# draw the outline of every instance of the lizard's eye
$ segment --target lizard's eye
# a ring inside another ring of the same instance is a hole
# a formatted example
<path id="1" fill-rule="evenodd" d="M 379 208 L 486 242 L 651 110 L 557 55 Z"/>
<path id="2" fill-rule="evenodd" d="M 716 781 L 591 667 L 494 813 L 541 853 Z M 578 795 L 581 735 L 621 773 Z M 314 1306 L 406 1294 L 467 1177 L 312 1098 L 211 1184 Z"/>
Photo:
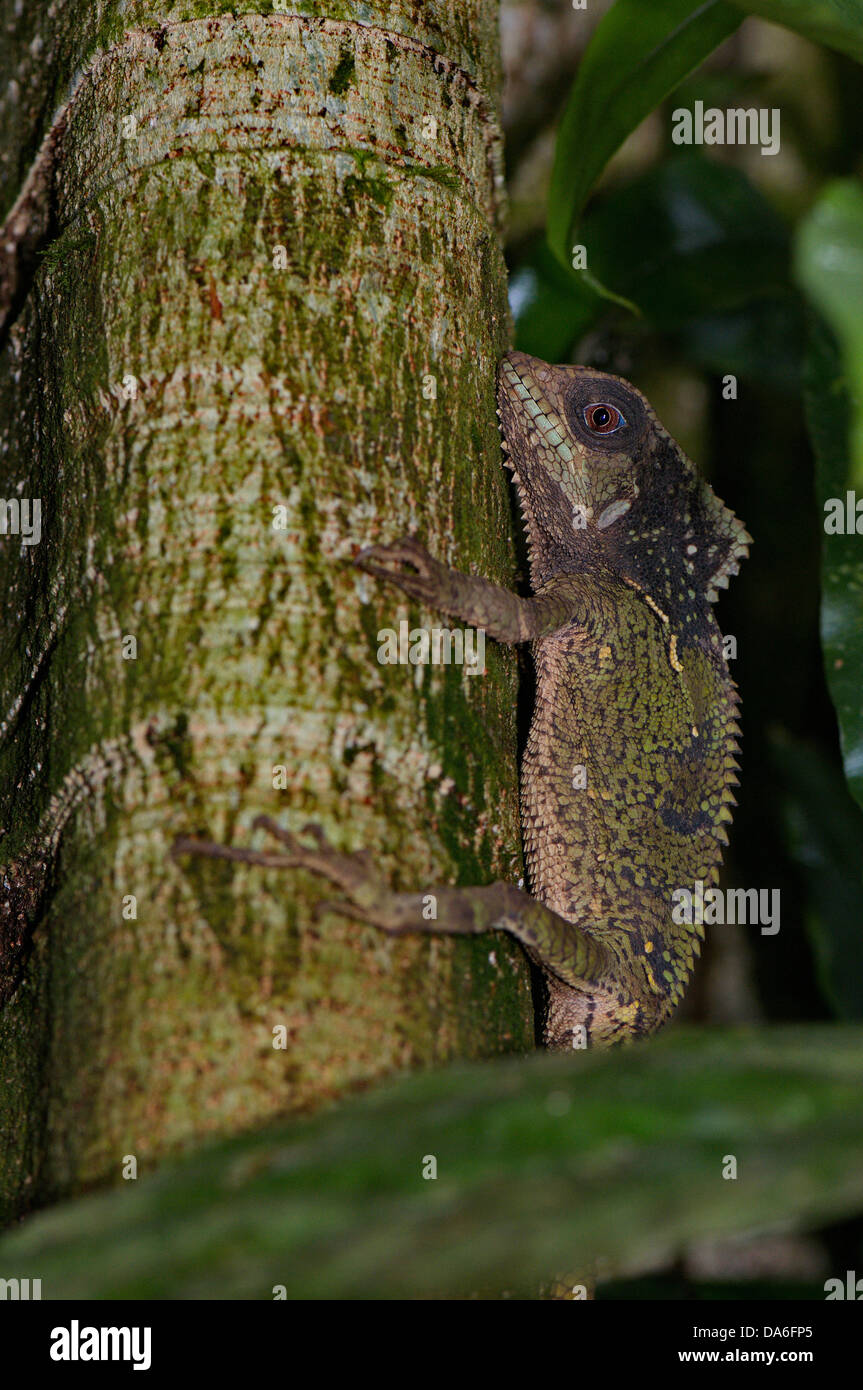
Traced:
<path id="1" fill-rule="evenodd" d="M 626 420 L 618 409 L 609 403 L 595 403 L 584 408 L 583 417 L 588 428 L 594 433 L 606 435 L 614 432 L 626 424 Z"/>

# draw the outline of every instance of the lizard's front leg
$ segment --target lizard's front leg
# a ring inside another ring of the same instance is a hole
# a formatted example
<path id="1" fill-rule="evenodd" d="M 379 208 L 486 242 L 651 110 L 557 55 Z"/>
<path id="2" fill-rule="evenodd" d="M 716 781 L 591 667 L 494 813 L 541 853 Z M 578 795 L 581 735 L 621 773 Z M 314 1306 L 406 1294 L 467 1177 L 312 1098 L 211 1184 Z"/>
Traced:
<path id="1" fill-rule="evenodd" d="M 280 869 L 305 869 L 325 879 L 344 895 L 341 900 L 320 902 L 315 912 L 334 909 L 395 936 L 414 932 L 473 935 L 501 929 L 511 934 L 566 984 L 588 990 L 608 969 L 608 952 L 599 942 L 518 888 L 504 882 L 469 888 L 435 887 L 423 892 L 396 892 L 378 875 L 367 852 L 347 854 L 334 850 L 318 826 L 305 826 L 310 845 L 283 828 L 269 816 L 259 816 L 252 827 L 264 829 L 284 847 L 284 852 L 246 849 L 183 837 L 174 842 L 173 858 L 188 854 Z"/>
<path id="2" fill-rule="evenodd" d="M 473 627 L 482 628 L 495 640 L 510 644 L 533 640 L 556 630 L 577 618 L 578 600 L 575 586 L 570 582 L 551 585 L 532 596 L 522 597 L 488 580 L 452 569 L 436 559 L 413 537 L 406 537 L 392 544 L 372 546 L 361 552 L 354 561 L 357 567 L 396 586 L 411 597 Z"/>

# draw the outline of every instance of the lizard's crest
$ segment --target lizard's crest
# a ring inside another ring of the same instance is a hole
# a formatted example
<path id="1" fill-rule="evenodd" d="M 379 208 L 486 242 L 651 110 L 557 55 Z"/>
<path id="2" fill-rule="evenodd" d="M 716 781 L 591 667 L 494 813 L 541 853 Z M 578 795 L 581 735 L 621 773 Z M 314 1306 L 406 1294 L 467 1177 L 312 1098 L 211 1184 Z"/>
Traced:
<path id="1" fill-rule="evenodd" d="M 645 397 L 624 379 L 580 366 L 550 366 L 524 353 L 512 352 L 501 363 L 498 382 L 498 405 L 508 465 L 512 469 L 527 530 L 533 588 L 561 573 L 595 567 L 612 571 L 647 594 L 672 620 L 694 620 L 705 601 L 713 602 L 737 570 L 751 539 L 741 523 L 714 493 L 656 417 Z"/>

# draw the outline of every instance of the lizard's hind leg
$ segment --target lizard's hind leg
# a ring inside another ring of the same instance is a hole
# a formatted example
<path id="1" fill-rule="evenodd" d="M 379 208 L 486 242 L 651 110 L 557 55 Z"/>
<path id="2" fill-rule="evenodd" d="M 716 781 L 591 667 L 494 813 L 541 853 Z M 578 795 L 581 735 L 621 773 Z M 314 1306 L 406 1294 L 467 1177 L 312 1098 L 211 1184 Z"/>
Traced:
<path id="1" fill-rule="evenodd" d="M 529 953 L 566 984 L 583 990 L 600 981 L 610 967 L 607 949 L 594 938 L 515 886 L 500 881 L 484 886 L 457 888 L 441 886 L 422 892 L 396 892 L 377 871 L 368 852 L 344 853 L 332 848 L 320 826 L 307 825 L 301 833 L 312 842 L 308 844 L 267 816 L 259 816 L 252 827 L 265 830 L 284 847 L 284 852 L 247 849 L 182 836 L 173 843 L 172 856 L 195 855 L 278 869 L 304 869 L 323 878 L 345 895 L 337 901 L 319 902 L 315 915 L 325 910 L 337 911 L 396 936 L 414 932 L 471 935 L 496 930 L 507 931 L 527 948 Z"/>

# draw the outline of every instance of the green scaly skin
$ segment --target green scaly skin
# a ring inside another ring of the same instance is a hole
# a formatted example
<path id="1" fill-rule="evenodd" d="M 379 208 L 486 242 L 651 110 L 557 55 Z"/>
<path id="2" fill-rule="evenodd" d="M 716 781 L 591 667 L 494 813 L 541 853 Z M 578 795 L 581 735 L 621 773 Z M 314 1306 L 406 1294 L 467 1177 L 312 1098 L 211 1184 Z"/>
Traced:
<path id="1" fill-rule="evenodd" d="M 533 596 L 520 597 L 484 579 L 448 569 L 411 538 L 363 551 L 356 564 L 418 600 L 504 643 L 531 642 L 537 673 L 536 703 L 520 779 L 523 833 L 531 893 L 507 884 L 397 894 L 381 881 L 365 855 L 339 855 L 316 826 L 309 845 L 265 817 L 258 823 L 285 846 L 285 852 L 245 850 L 192 840 L 177 841 L 175 853 L 194 853 L 275 867 L 310 869 L 340 890 L 340 902 L 326 904 L 390 933 L 510 931 L 542 968 L 547 992 L 543 1039 L 549 1048 L 605 1046 L 653 1032 L 671 1016 L 691 974 L 704 929 L 673 922 L 674 890 L 716 884 L 736 780 L 737 699 L 711 605 L 747 552 L 748 534 L 696 471 L 635 388 L 618 378 L 583 367 L 549 365 L 514 352 L 500 364 L 498 401 L 508 468 L 512 469 L 528 537 Z M 437 913 L 429 918 L 429 893 Z"/>

